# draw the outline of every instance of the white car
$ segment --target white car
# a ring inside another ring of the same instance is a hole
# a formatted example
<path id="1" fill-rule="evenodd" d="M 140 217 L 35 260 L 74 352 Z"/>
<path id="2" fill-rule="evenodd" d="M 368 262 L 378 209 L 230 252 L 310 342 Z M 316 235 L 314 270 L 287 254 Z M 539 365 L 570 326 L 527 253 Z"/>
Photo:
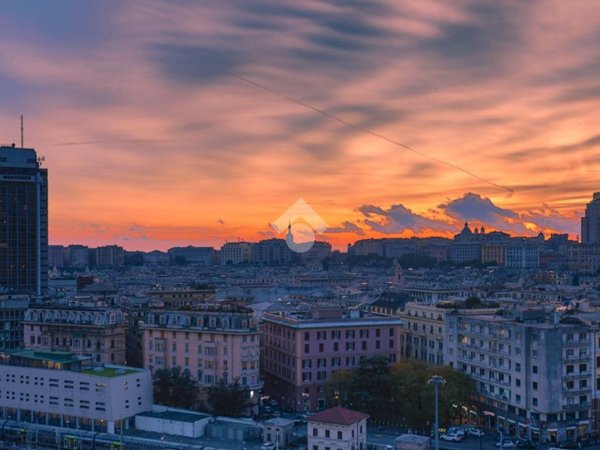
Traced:
<path id="1" fill-rule="evenodd" d="M 461 442 L 463 439 L 463 435 L 458 433 L 447 433 L 440 436 L 440 439 L 447 441 L 457 442 Z"/>
<path id="2" fill-rule="evenodd" d="M 266 442 L 261 446 L 261 450 L 274 450 L 276 445 L 270 442 Z"/>
<path id="3" fill-rule="evenodd" d="M 502 442 L 497 442 L 495 447 L 499 447 L 505 449 L 513 449 L 517 446 L 516 445 L 513 441 L 509 440 L 505 440 L 501 443 Z"/>
<path id="4" fill-rule="evenodd" d="M 473 428 L 469 430 L 469 434 L 472 436 L 481 437 L 485 435 L 484 431 L 481 430 L 477 428 Z"/>

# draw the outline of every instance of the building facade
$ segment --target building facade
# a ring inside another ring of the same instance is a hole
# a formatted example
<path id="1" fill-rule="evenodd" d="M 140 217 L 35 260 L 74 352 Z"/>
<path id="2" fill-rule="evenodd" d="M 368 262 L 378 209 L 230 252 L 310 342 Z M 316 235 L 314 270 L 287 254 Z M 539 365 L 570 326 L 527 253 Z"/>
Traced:
<path id="1" fill-rule="evenodd" d="M 48 267 L 51 269 L 56 268 L 60 268 L 64 267 L 65 263 L 65 254 L 66 248 L 61 245 L 49 245 L 48 250 Z"/>
<path id="2" fill-rule="evenodd" d="M 310 417 L 307 422 L 307 432 L 308 448 L 312 450 L 362 450 L 367 448 L 367 420 L 369 416 L 366 414 L 337 406 L 323 411 Z"/>
<path id="3" fill-rule="evenodd" d="M 120 267 L 124 265 L 125 256 L 125 252 L 123 248 L 119 246 L 115 245 L 107 245 L 107 246 L 96 247 L 96 265 L 102 267 Z"/>
<path id="4" fill-rule="evenodd" d="M 295 411 L 322 409 L 325 405 L 324 385 L 337 371 L 355 368 L 363 357 L 382 356 L 393 362 L 398 361 L 400 356 L 399 336 L 401 323 L 398 318 L 365 314 L 358 310 L 346 311 L 335 308 L 327 308 L 301 313 L 267 313 L 263 315 L 263 368 L 265 375 L 265 393 L 272 396 L 284 406 Z"/>
<path id="5" fill-rule="evenodd" d="M 441 304 L 437 304 L 418 302 L 408 302 L 398 316 L 402 322 L 402 328 L 400 341 L 402 358 L 423 360 L 432 364 L 441 365 L 447 364 L 447 353 L 445 345 L 446 335 L 446 318 L 448 314 L 454 314 L 457 310 L 448 308 Z M 488 314 L 493 314 L 496 309 L 459 310 L 462 316 Z"/>
<path id="6" fill-rule="evenodd" d="M 592 412 L 592 395 L 595 384 L 595 361 L 593 356 L 591 334 L 589 326 L 575 318 L 566 317 L 562 319 L 554 312 L 547 320 L 543 310 L 515 310 L 509 315 L 500 316 L 491 314 L 466 316 L 459 313 L 447 315 L 447 337 L 446 341 L 448 364 L 472 377 L 476 382 L 479 398 L 480 419 L 510 435 L 542 442 L 574 441 L 578 438 L 585 438 L 593 433 Z"/>
<path id="7" fill-rule="evenodd" d="M 249 242 L 229 242 L 224 244 L 221 248 L 221 265 L 236 265 L 250 262 L 251 258 L 251 251 L 253 244 Z"/>
<path id="8" fill-rule="evenodd" d="M 29 300 L 28 296 L 15 297 L 11 296 L 0 296 L 0 351 L 7 351 L 16 349 L 22 347 L 24 342 L 23 333 L 23 327 L 22 322 L 29 304 Z"/>
<path id="9" fill-rule="evenodd" d="M 139 324 L 142 336 L 144 367 L 151 369 L 178 367 L 189 370 L 202 386 L 211 386 L 223 379 L 230 383 L 236 380 L 251 390 L 254 398 L 262 386 L 259 370 L 260 334 L 256 317 L 251 309 L 231 304 L 207 304 L 192 311 L 177 310 L 153 310 L 148 313 L 145 321 Z"/>
<path id="10" fill-rule="evenodd" d="M 89 249 L 87 246 L 79 245 L 70 245 L 66 247 L 65 254 L 65 265 L 69 267 L 79 268 L 83 268 L 89 265 L 90 263 Z"/>
<path id="11" fill-rule="evenodd" d="M 24 340 L 24 348 L 42 351 L 66 351 L 74 354 L 91 358 L 95 363 L 110 364 L 126 364 L 126 333 L 127 327 L 124 316 L 120 309 L 108 306 L 102 303 L 96 304 L 78 303 L 33 305 L 26 312 L 23 320 Z"/>
<path id="12" fill-rule="evenodd" d="M 581 242 L 584 244 L 600 244 L 600 191 L 593 194 L 592 201 L 587 204 L 584 217 L 581 218 Z"/>
<path id="13" fill-rule="evenodd" d="M 6 420 L 13 420 L 102 432 L 114 433 L 118 430 L 129 428 L 133 421 L 135 415 L 152 409 L 152 379 L 149 371 L 121 366 L 94 366 L 90 358 L 80 357 L 71 353 L 24 350 L 15 352 L 0 352 L 0 416 Z"/>
<path id="14" fill-rule="evenodd" d="M 159 301 L 163 303 L 165 309 L 178 309 L 183 307 L 193 309 L 197 306 L 201 306 L 209 302 L 214 302 L 216 293 L 215 288 L 209 287 L 199 288 L 194 289 L 190 288 L 183 289 L 169 288 L 158 288 L 147 291 L 146 294 L 155 301 Z"/>
<path id="15" fill-rule="evenodd" d="M 48 283 L 48 170 L 41 168 L 35 149 L 19 148 L 0 146 L 0 288 L 13 292 L 41 296 L 47 292 Z"/>

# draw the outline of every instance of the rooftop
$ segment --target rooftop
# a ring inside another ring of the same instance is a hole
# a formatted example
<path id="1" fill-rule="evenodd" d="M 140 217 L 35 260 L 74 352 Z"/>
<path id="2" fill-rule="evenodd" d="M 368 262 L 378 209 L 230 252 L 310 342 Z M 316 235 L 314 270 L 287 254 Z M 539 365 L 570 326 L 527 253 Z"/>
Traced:
<path id="1" fill-rule="evenodd" d="M 63 364 L 78 362 L 89 359 L 89 358 L 82 357 L 70 352 L 58 351 L 43 351 L 30 349 L 28 350 L 19 350 L 11 353 L 10 355 L 25 359 L 44 361 Z"/>
<path id="2" fill-rule="evenodd" d="M 139 416 L 148 417 L 171 421 L 193 423 L 211 416 L 207 414 L 185 412 L 168 410 L 159 412 L 151 411 L 143 412 L 138 414 Z"/>
<path id="3" fill-rule="evenodd" d="M 345 425 L 350 425 L 360 421 L 369 417 L 367 414 L 338 406 L 323 411 L 308 418 L 308 422 L 315 422 Z"/>
<path id="4" fill-rule="evenodd" d="M 78 372 L 90 375 L 94 375 L 108 378 L 125 375 L 132 373 L 143 371 L 143 369 L 123 366 L 100 366 L 94 367 L 93 362 L 91 357 L 80 356 L 70 352 L 54 351 L 43 351 L 30 349 L 28 350 L 19 350 L 0 353 L 0 364 L 12 366 L 35 368 L 53 370 L 62 370 Z"/>
<path id="5" fill-rule="evenodd" d="M 91 375 L 99 376 L 109 378 L 125 375 L 137 372 L 140 370 L 138 369 L 128 368 L 124 367 L 112 366 L 105 366 L 101 367 L 97 367 L 92 369 L 86 370 L 81 371 L 81 373 Z"/>

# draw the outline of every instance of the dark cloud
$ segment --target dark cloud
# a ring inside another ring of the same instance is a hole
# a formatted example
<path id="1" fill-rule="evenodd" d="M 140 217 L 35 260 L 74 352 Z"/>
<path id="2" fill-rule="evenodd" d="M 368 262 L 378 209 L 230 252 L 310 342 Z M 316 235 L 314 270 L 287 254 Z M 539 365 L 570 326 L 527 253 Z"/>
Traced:
<path id="1" fill-rule="evenodd" d="M 458 220 L 482 222 L 486 224 L 495 225 L 502 223 L 504 218 L 517 218 L 518 214 L 513 211 L 496 206 L 489 198 L 482 198 L 479 194 L 467 193 L 462 197 L 457 199 L 451 200 L 444 204 L 441 204 L 437 207 L 442 210 L 448 215 Z"/>
<path id="2" fill-rule="evenodd" d="M 236 71 L 244 59 L 242 52 L 218 46 L 211 46 L 180 44 L 157 44 L 152 49 L 153 58 L 157 61 L 163 72 L 170 77 L 180 81 L 193 83 L 211 81 L 224 77 L 230 72 Z"/>
<path id="3" fill-rule="evenodd" d="M 401 204 L 397 204 L 391 206 L 387 209 L 372 205 L 364 205 L 357 209 L 368 219 L 362 221 L 373 230 L 385 234 L 397 234 L 409 230 L 415 233 L 419 233 L 427 230 L 442 231 L 446 232 L 456 230 L 453 226 L 441 220 L 430 219 L 424 216 L 415 213 Z"/>
<path id="4" fill-rule="evenodd" d="M 330 233 L 334 234 L 341 233 L 351 233 L 356 234 L 360 236 L 365 235 L 364 230 L 357 225 L 348 221 L 344 221 L 340 227 L 334 227 L 326 229 L 324 233 Z"/>

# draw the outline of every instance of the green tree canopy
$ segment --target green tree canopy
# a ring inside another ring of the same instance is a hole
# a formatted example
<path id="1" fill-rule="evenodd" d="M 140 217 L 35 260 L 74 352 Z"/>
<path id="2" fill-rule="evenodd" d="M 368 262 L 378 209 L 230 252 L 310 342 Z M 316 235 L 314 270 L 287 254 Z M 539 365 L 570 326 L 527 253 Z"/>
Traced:
<path id="1" fill-rule="evenodd" d="M 156 403 L 168 406 L 190 409 L 196 404 L 199 390 L 196 380 L 191 375 L 188 369 L 182 370 L 179 366 L 171 368 L 157 369 L 154 373 L 153 380 L 154 400 Z"/>
<path id="2" fill-rule="evenodd" d="M 362 360 L 357 368 L 336 373 L 326 385 L 325 392 L 330 405 L 339 405 L 368 413 L 375 420 L 394 421 L 415 428 L 425 428 L 427 423 L 433 423 L 434 407 L 434 387 L 427 382 L 434 375 L 441 375 L 447 382 L 440 390 L 440 418 L 442 424 L 449 424 L 461 418 L 470 407 L 475 390 L 475 384 L 471 378 L 449 367 L 435 366 L 422 361 L 407 360 L 390 366 L 386 358 L 374 357 Z"/>
<path id="3" fill-rule="evenodd" d="M 248 387 L 240 385 L 238 378 L 232 383 L 228 383 L 225 379 L 221 379 L 216 385 L 212 386 L 208 389 L 208 394 L 207 401 L 214 415 L 221 416 L 239 417 L 243 415 L 244 409 L 250 405 L 250 395 Z"/>

